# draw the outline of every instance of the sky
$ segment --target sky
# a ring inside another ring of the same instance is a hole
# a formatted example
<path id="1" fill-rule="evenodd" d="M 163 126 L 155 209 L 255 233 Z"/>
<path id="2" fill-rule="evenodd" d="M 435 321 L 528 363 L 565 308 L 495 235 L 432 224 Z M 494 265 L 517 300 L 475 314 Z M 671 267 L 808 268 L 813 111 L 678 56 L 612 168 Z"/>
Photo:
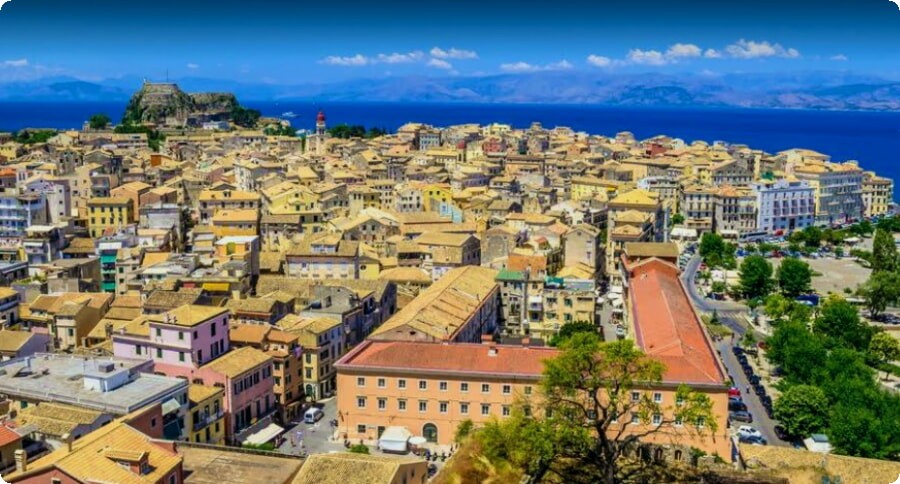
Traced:
<path id="1" fill-rule="evenodd" d="M 841 71 L 900 78 L 900 8 L 890 0 L 751 0 L 536 1 L 528 0 L 383 1 L 161 0 L 128 3 L 118 0 L 7 0 L 0 9 L 0 83 L 54 76 L 72 76 L 88 80 L 135 76 L 156 79 L 193 77 L 282 84 L 412 75 L 445 76 L 475 76 L 543 71 L 664 72 L 756 72 Z"/>

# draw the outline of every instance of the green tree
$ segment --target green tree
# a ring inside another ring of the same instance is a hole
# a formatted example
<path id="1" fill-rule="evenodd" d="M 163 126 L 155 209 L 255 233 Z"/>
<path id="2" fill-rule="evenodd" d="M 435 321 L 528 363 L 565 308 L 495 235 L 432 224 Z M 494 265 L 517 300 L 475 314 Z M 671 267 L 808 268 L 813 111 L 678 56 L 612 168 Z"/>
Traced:
<path id="1" fill-rule="evenodd" d="M 857 290 L 857 295 L 865 300 L 866 309 L 869 311 L 870 317 L 874 318 L 884 311 L 888 306 L 896 304 L 900 299 L 900 274 L 893 272 L 881 272 L 872 272 L 867 282 L 859 286 Z"/>
<path id="2" fill-rule="evenodd" d="M 868 350 L 869 355 L 876 361 L 883 364 L 895 361 L 900 360 L 900 342 L 893 336 L 884 332 L 877 332 L 871 339 Z M 887 379 L 887 370 L 885 377 Z"/>
<path id="3" fill-rule="evenodd" d="M 682 214 L 678 213 L 675 213 L 670 219 L 670 224 L 673 225 L 681 225 L 685 222 L 685 218 Z"/>
<path id="4" fill-rule="evenodd" d="M 806 294 L 810 291 L 811 285 L 812 271 L 807 263 L 797 258 L 789 257 L 783 259 L 777 271 L 777 280 L 782 293 L 787 297 L 794 298 L 802 294 Z"/>
<path id="5" fill-rule="evenodd" d="M 871 260 L 873 272 L 895 272 L 899 270 L 897 247 L 894 241 L 892 234 L 885 230 L 877 229 L 873 240 L 872 260 Z"/>
<path id="6" fill-rule="evenodd" d="M 817 366 L 810 363 L 826 360 L 827 352 L 820 338 L 808 330 L 806 323 L 791 321 L 787 321 L 778 325 L 773 334 L 767 339 L 768 347 L 766 357 L 774 364 L 781 367 L 789 382 L 807 384 L 815 381 L 817 374 Z"/>
<path id="7" fill-rule="evenodd" d="M 499 464 L 508 463 L 517 468 L 524 470 L 528 475 L 541 476 L 546 474 L 559 456 L 560 442 L 555 429 L 546 422 L 526 415 L 526 407 L 519 403 L 514 405 L 510 415 L 503 420 L 491 419 L 477 433 L 477 439 L 486 458 L 492 463 Z"/>
<path id="8" fill-rule="evenodd" d="M 699 255 L 702 257 L 705 264 L 710 267 L 718 267 L 722 265 L 724 255 L 726 248 L 726 243 L 720 235 L 712 233 L 704 233 L 699 244 Z"/>
<path id="9" fill-rule="evenodd" d="M 351 453 L 362 454 L 369 454 L 370 452 L 369 447 L 363 444 L 354 444 L 349 448 L 349 452 Z"/>
<path id="10" fill-rule="evenodd" d="M 864 321 L 860 319 L 857 309 L 851 304 L 841 297 L 836 295 L 831 295 L 822 306 L 821 313 L 815 322 L 814 327 L 816 332 L 825 336 L 830 340 L 830 346 L 846 347 L 861 351 L 867 351 L 874 330 Z"/>
<path id="11" fill-rule="evenodd" d="M 717 427 L 709 396 L 694 392 L 683 385 L 678 389 L 676 400 L 682 404 L 665 407 L 641 389 L 658 384 L 662 379 L 665 369 L 663 364 L 646 356 L 629 340 L 601 343 L 596 334 L 578 333 L 563 343 L 561 355 L 545 362 L 544 376 L 541 384 L 543 405 L 551 412 L 546 422 L 557 445 L 551 454 L 554 460 L 566 462 L 570 472 L 562 478 L 567 482 L 600 482 L 609 484 L 638 479 L 647 469 L 638 462 L 628 462 L 624 455 L 642 440 L 665 431 L 678 421 L 686 423 L 685 430 L 702 435 L 706 432 L 716 433 Z M 639 391 L 640 398 L 633 399 L 632 391 Z M 638 423 L 632 423 L 631 416 L 637 416 Z M 651 423 L 651 418 L 658 418 L 658 423 Z"/>
<path id="12" fill-rule="evenodd" d="M 806 247 L 813 248 L 818 248 L 821 244 L 823 236 L 822 230 L 817 227 L 813 226 L 809 226 L 804 228 L 802 232 L 803 238 L 803 242 Z"/>
<path id="13" fill-rule="evenodd" d="M 740 267 L 740 280 L 739 285 L 740 291 L 745 298 L 750 299 L 758 298 L 767 296 L 771 291 L 773 284 L 772 276 L 773 272 L 772 266 L 764 257 L 757 255 L 753 255 L 744 259 Z"/>
<path id="14" fill-rule="evenodd" d="M 474 426 L 474 422 L 470 419 L 465 419 L 458 425 L 454 437 L 454 441 L 459 444 L 466 440 L 473 432 L 475 430 Z"/>
<path id="15" fill-rule="evenodd" d="M 580 320 L 565 324 L 560 329 L 557 334 L 553 335 L 548 342 L 549 346 L 557 347 L 564 341 L 568 339 L 573 335 L 577 333 L 592 333 L 596 334 L 598 329 L 597 326 L 592 323 L 587 321 Z"/>
<path id="16" fill-rule="evenodd" d="M 99 130 L 104 129 L 111 123 L 111 119 L 105 114 L 95 114 L 90 117 L 88 122 L 91 129 L 95 130 Z"/>
<path id="17" fill-rule="evenodd" d="M 254 128 L 261 117 L 261 114 L 259 110 L 245 108 L 239 105 L 235 105 L 232 109 L 231 114 L 231 121 L 237 125 L 246 128 Z"/>
<path id="18" fill-rule="evenodd" d="M 824 391 L 818 387 L 809 385 L 792 385 L 774 402 L 774 413 L 776 417 L 788 433 L 795 436 L 804 437 L 821 432 L 825 429 L 828 421 L 829 403 Z"/>

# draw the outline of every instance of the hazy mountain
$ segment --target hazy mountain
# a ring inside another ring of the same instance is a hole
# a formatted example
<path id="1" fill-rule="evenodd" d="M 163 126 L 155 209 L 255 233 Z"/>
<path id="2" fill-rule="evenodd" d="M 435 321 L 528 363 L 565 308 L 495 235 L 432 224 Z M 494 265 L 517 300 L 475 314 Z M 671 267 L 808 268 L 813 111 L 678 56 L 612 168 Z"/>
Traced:
<path id="1" fill-rule="evenodd" d="M 438 77 L 416 76 L 361 79 L 324 84 L 304 84 L 290 85 L 241 83 L 236 81 L 190 77 L 173 80 L 186 92 L 232 92 L 242 101 L 308 100 L 313 102 L 342 101 L 515 103 L 585 103 L 615 106 L 700 107 L 726 106 L 784 108 L 885 110 L 900 109 L 900 82 L 876 77 L 845 72 L 814 72 L 771 74 L 662 74 L 658 73 L 620 74 L 576 72 L 541 72 L 526 74 L 509 74 L 475 77 Z M 36 81 L 0 84 L 0 100 L 39 101 L 111 101 L 126 100 L 140 87 L 142 80 L 136 77 L 123 77 L 96 82 L 87 82 L 72 78 L 49 78 Z"/>

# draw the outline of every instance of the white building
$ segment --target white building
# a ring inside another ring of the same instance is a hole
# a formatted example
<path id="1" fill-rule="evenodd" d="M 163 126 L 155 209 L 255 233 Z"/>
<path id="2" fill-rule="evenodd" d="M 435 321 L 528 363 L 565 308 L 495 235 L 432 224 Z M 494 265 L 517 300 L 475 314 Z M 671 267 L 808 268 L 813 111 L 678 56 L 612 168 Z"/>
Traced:
<path id="1" fill-rule="evenodd" d="M 756 195 L 757 207 L 757 230 L 772 233 L 782 232 L 787 233 L 807 227 L 814 224 L 816 211 L 815 202 L 815 189 L 805 181 L 797 180 L 780 180 L 772 182 L 758 182 L 751 185 Z"/>

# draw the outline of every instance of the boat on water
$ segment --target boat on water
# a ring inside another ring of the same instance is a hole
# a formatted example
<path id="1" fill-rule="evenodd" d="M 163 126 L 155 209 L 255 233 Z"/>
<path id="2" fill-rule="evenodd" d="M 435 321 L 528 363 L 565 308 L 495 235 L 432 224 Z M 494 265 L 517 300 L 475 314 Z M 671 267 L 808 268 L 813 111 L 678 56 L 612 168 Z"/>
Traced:
<path id="1" fill-rule="evenodd" d="M 286 118 L 294 118 L 297 116 L 294 112 L 290 111 L 282 113 L 281 117 Z"/>

